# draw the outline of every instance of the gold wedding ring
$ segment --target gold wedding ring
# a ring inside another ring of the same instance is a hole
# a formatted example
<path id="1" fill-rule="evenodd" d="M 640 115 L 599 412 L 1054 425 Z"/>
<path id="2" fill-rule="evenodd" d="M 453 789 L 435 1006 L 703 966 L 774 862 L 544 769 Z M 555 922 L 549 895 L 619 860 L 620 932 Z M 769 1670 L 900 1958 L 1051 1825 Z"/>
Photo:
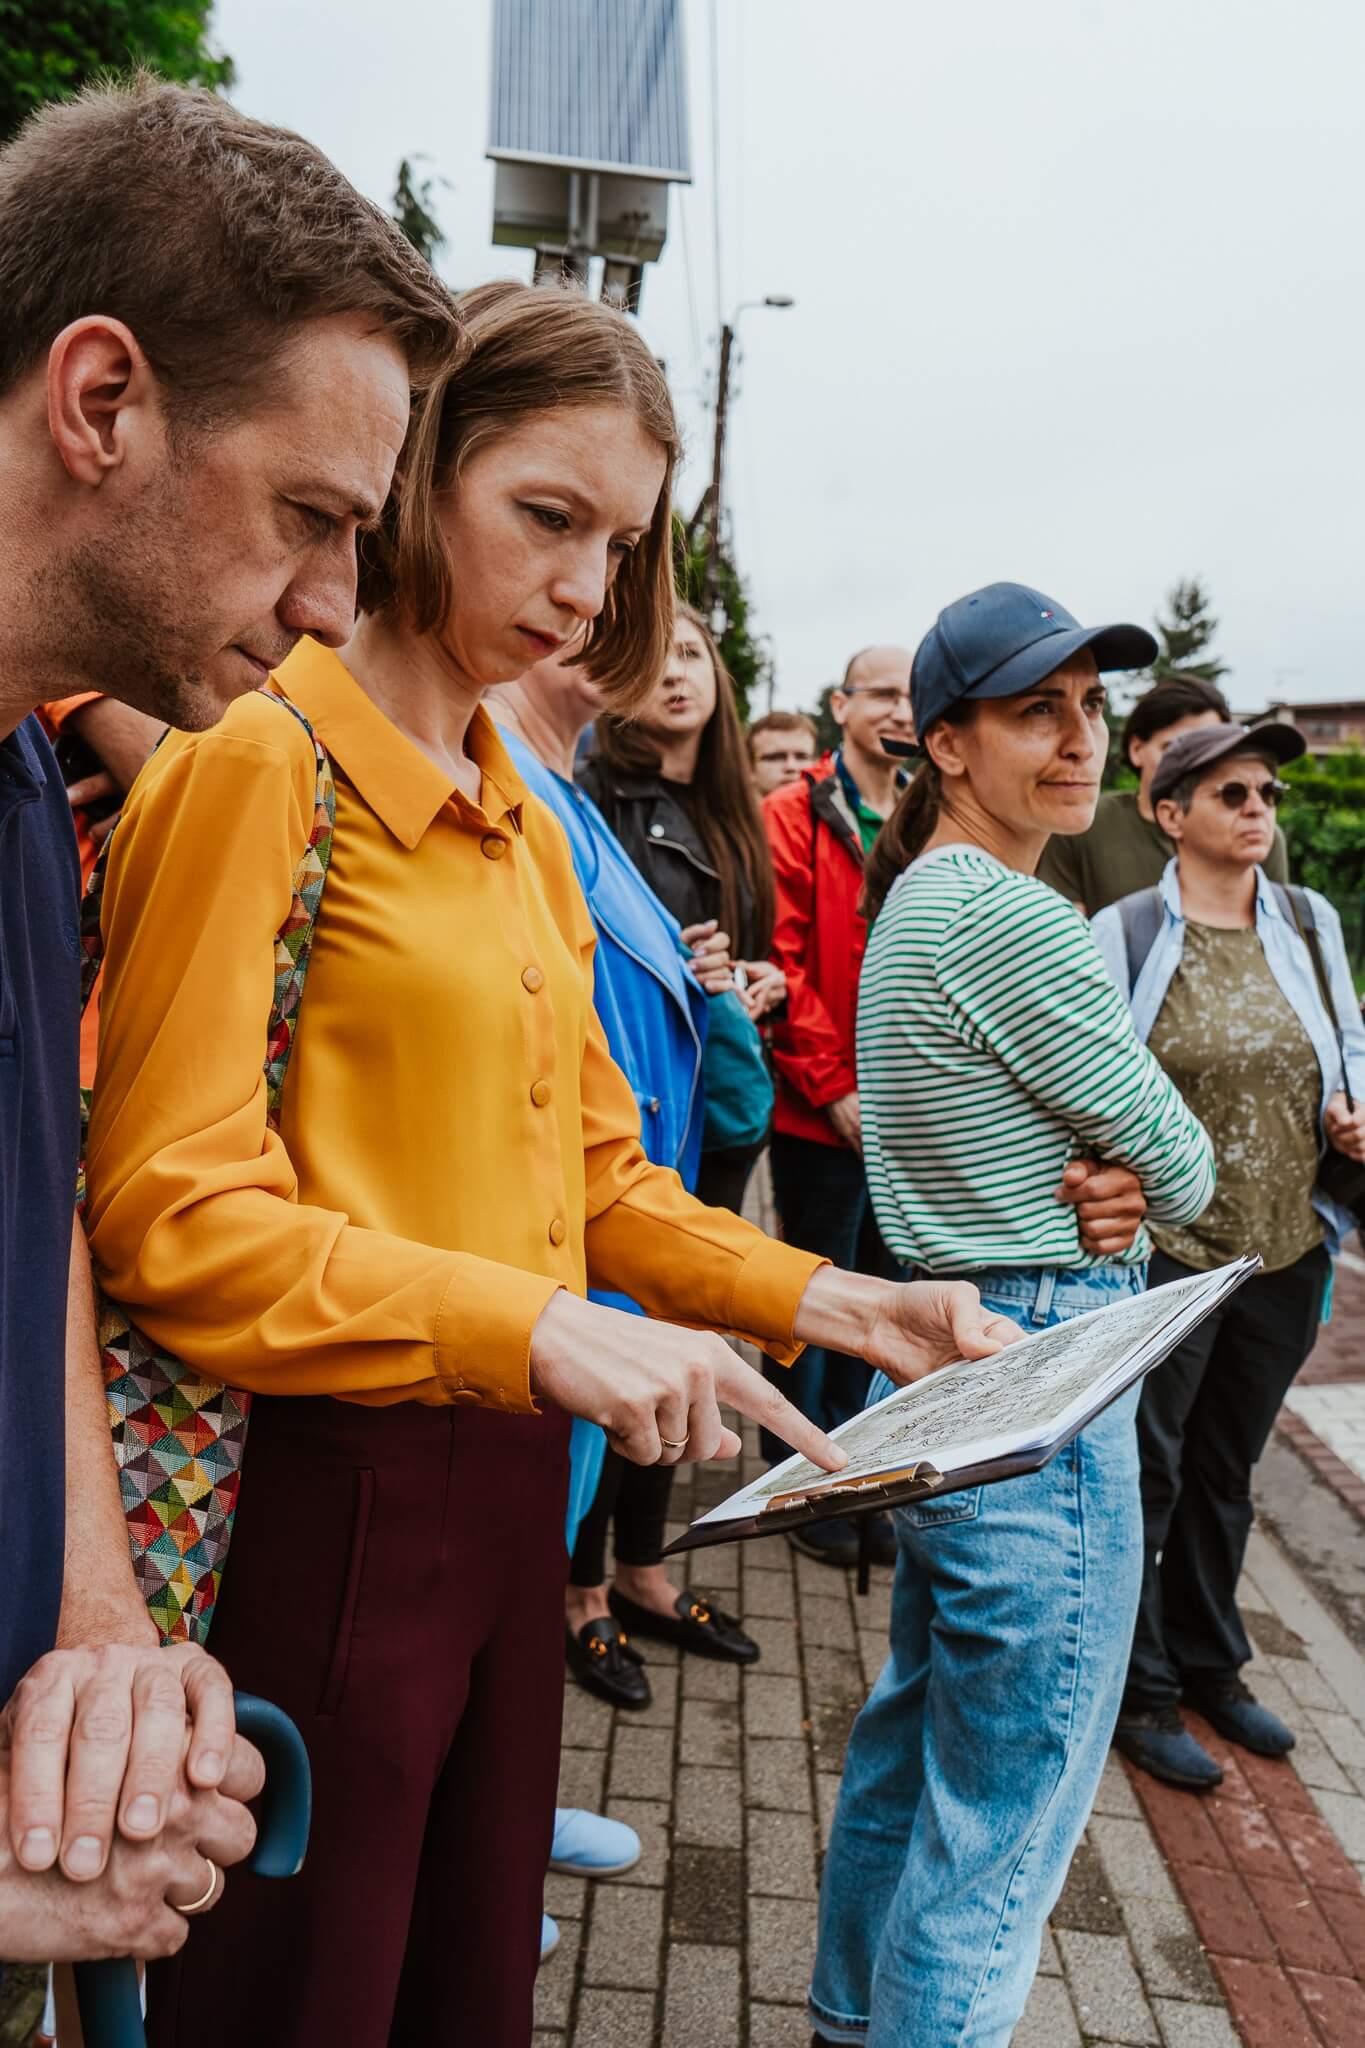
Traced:
<path id="1" fill-rule="evenodd" d="M 683 1439 L 676 1441 L 677 1442 L 660 1437 L 661 1446 L 668 1449 L 679 1450 L 685 1447 L 689 1439 L 689 1435 L 685 1435 Z"/>
<path id="2" fill-rule="evenodd" d="M 212 1860 L 206 1857 L 209 1873 L 208 1885 L 201 1896 L 190 1904 L 175 1907 L 184 1916 L 189 1917 L 201 1912 L 208 1907 L 218 1886 L 219 1870 Z"/>

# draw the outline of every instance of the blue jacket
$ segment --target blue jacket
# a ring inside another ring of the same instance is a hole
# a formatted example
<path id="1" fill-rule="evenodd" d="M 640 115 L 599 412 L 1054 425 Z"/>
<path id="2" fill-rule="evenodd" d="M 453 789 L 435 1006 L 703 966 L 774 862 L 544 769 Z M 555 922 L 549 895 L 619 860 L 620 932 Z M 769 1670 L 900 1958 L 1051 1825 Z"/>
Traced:
<path id="1" fill-rule="evenodd" d="M 700 1158 L 703 1121 L 702 1062 L 708 1002 L 684 961 L 679 925 L 643 879 L 587 792 L 544 766 L 519 737 L 500 726 L 500 735 L 527 787 L 549 807 L 565 829 L 575 869 L 596 930 L 594 1001 L 612 1055 L 629 1080 L 640 1108 L 642 1146 L 653 1163 L 676 1168 L 686 1188 L 694 1188 Z M 576 1419 L 572 1435 L 568 1541 L 571 1549 L 577 1526 L 592 1501 L 600 1475 L 605 1439 L 597 1427 Z M 591 1300 L 640 1315 L 639 1306 L 624 1296 L 591 1290 Z"/>
<path id="2" fill-rule="evenodd" d="M 1332 1022 L 1325 1012 L 1307 945 L 1281 908 L 1263 869 L 1257 868 L 1255 926 L 1273 977 L 1313 1044 L 1322 1075 L 1321 1104 L 1343 1088 L 1341 1063 Z M 1185 926 L 1176 859 L 1170 859 L 1159 884 L 1163 905 L 1162 926 L 1131 990 L 1123 928 L 1117 904 L 1103 909 L 1090 923 L 1111 977 L 1130 1004 L 1135 1032 L 1146 1043 L 1183 955 Z M 1345 1045 L 1351 1092 L 1357 1101 L 1365 1100 L 1365 1033 L 1336 910 L 1316 892 L 1308 892 Z M 1314 1205 L 1324 1221 L 1328 1250 L 1335 1254 L 1347 1234 L 1356 1227 L 1354 1217 L 1314 1192 Z"/>

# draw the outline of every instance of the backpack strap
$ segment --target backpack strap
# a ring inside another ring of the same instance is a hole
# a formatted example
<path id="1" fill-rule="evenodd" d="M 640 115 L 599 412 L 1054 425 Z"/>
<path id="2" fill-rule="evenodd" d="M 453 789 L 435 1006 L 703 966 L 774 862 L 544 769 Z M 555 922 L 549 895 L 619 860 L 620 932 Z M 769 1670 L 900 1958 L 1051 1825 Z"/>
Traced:
<path id="1" fill-rule="evenodd" d="M 1119 900 L 1117 906 L 1124 938 L 1130 997 L 1136 986 L 1141 970 L 1155 943 L 1161 929 L 1164 909 L 1160 888 L 1154 886 L 1132 893 Z"/>
<path id="2" fill-rule="evenodd" d="M 1337 1044 L 1342 1074 L 1342 1083 L 1349 1107 L 1354 1108 L 1354 1100 L 1350 1086 L 1343 1032 L 1323 954 L 1309 893 L 1302 886 L 1273 882 L 1272 886 L 1282 912 L 1293 924 L 1308 949 L 1324 1011 L 1332 1025 Z"/>
<path id="3" fill-rule="evenodd" d="M 277 1128 L 284 1081 L 297 1026 L 298 1013 L 332 848 L 335 820 L 335 786 L 330 760 L 302 712 L 279 692 L 265 688 L 260 691 L 299 721 L 312 744 L 316 760 L 314 811 L 308 839 L 293 876 L 293 893 L 289 913 L 276 939 L 274 988 L 266 1042 L 267 1116 L 270 1127 Z M 82 984 L 81 1012 L 88 1004 L 104 961 L 101 916 L 108 857 L 115 833 L 111 832 L 100 852 L 81 905 Z"/>

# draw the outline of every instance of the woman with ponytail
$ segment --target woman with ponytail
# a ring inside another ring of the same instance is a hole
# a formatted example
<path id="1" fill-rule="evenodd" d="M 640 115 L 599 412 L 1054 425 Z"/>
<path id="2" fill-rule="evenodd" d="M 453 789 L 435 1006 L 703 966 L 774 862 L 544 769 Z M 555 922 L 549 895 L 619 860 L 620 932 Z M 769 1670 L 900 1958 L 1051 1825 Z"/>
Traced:
<path id="1" fill-rule="evenodd" d="M 1137 626 L 1085 629 L 1050 599 L 1016 584 L 996 584 L 947 606 L 918 649 L 911 674 L 914 723 L 925 758 L 879 838 L 866 868 L 870 937 L 860 988 L 857 1059 L 866 1166 L 877 1219 L 891 1253 L 920 1277 L 972 1278 L 989 1309 L 1033 1331 L 1141 1291 L 1149 1245 L 1142 1217 L 1195 1217 L 1212 1193 L 1212 1162 L 1206 1134 L 1141 1044 L 1081 915 L 1033 873 L 1049 835 L 1083 832 L 1093 817 L 1107 742 L 1101 670 L 1146 664 L 1155 643 Z M 1026 2002 L 1042 1935 L 1093 1798 L 1118 1709 L 1143 1560 L 1133 1393 L 1111 1407 L 1039 1473 L 899 1509 L 889 1659 L 853 1729 L 824 1877 L 812 2009 L 818 2037 L 882 2048 L 910 2041 L 1005 2048 Z M 870 1399 L 890 1390 L 878 1374 Z"/>

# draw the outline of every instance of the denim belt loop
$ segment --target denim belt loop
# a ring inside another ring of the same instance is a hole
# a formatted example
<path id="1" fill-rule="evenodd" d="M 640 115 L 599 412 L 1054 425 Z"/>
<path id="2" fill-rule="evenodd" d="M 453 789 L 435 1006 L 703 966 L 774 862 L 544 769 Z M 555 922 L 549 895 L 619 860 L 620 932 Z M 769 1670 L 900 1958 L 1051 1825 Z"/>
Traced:
<path id="1" fill-rule="evenodd" d="M 1056 1285 L 1056 1268 L 1046 1268 L 1042 1274 L 1036 1299 L 1031 1311 L 1031 1321 L 1036 1325 L 1041 1326 L 1045 1325 L 1051 1312 Z"/>

